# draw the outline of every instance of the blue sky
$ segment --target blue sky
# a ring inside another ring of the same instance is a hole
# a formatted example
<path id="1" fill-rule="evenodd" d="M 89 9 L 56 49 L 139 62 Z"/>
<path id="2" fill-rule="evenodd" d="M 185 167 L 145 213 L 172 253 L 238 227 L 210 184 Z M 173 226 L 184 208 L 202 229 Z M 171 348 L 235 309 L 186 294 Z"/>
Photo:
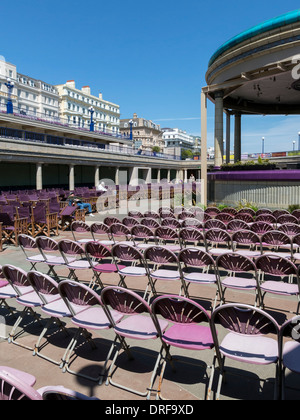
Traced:
<path id="1" fill-rule="evenodd" d="M 192 134 L 200 135 L 200 91 L 205 84 L 205 74 L 210 57 L 221 44 L 243 31 L 266 20 L 299 8 L 299 1 L 285 0 L 239 2 L 235 0 L 219 1 L 179 0 L 116 0 L 112 1 L 96 0 L 52 0 L 48 2 L 44 0 L 12 0 L 1 4 L 1 32 L 0 53 L 7 61 L 17 65 L 18 72 L 58 85 L 74 78 L 78 88 L 88 84 L 95 95 L 102 91 L 103 98 L 121 105 L 122 118 L 128 118 L 135 112 L 140 116 L 155 121 L 163 127 L 178 127 Z M 261 137 L 265 137 L 265 151 L 291 150 L 293 140 L 297 141 L 300 128 L 300 117 L 283 117 L 244 117 L 242 125 L 242 152 L 259 152 L 261 148 Z M 209 104 L 208 121 L 208 145 L 213 145 L 213 106 Z"/>

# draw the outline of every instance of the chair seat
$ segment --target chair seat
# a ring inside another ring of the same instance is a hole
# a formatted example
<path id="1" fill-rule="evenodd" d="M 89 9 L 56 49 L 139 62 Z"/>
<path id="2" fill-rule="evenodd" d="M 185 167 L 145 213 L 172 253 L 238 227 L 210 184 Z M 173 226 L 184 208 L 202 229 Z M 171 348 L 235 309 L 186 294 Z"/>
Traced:
<path id="1" fill-rule="evenodd" d="M 124 337 L 142 340 L 154 339 L 157 338 L 157 331 L 152 321 L 151 317 L 142 315 L 133 315 L 126 318 L 122 321 L 114 328 L 116 333 Z M 163 332 L 168 327 L 168 322 L 164 320 L 159 320 L 160 327 Z"/>
<path id="2" fill-rule="evenodd" d="M 48 315 L 52 317 L 59 318 L 68 317 L 72 316 L 66 305 L 63 299 L 59 299 L 42 307 L 41 310 Z"/>
<path id="3" fill-rule="evenodd" d="M 37 255 L 26 257 L 27 261 L 32 262 L 43 262 L 45 261 L 44 257 L 40 254 L 41 255 Z M 47 256 L 47 258 L 51 258 L 51 256 Z"/>
<path id="4" fill-rule="evenodd" d="M 4 287 L 5 286 L 9 285 L 8 281 L 0 279 L 0 288 Z"/>
<path id="5" fill-rule="evenodd" d="M 44 261 L 49 265 L 54 265 L 52 266 L 61 265 L 65 265 L 66 263 L 63 257 L 57 256 L 47 256 L 47 259 Z M 76 260 L 72 257 L 67 257 L 68 264 Z"/>
<path id="6" fill-rule="evenodd" d="M 88 260 L 75 260 L 70 263 L 67 264 L 67 267 L 71 269 L 86 269 L 90 268 L 90 264 Z M 90 263 L 94 266 L 98 265 L 97 264 L 97 262 L 93 261 Z"/>
<path id="7" fill-rule="evenodd" d="M 265 292 L 282 295 L 297 295 L 299 294 L 299 290 L 297 285 L 295 284 L 286 283 L 278 281 L 265 281 L 261 286 L 261 290 Z"/>
<path id="8" fill-rule="evenodd" d="M 249 289 L 251 290 L 256 289 L 257 285 L 256 281 L 253 279 L 249 278 L 237 277 L 233 277 L 229 276 L 229 277 L 224 278 L 221 283 L 222 283 L 222 286 L 231 288 L 236 289 Z"/>
<path id="9" fill-rule="evenodd" d="M 193 272 L 195 273 L 184 273 L 183 277 L 185 281 L 195 283 L 216 283 L 216 276 L 213 274 L 203 273 L 197 272 Z"/>
<path id="10" fill-rule="evenodd" d="M 117 272 L 118 268 L 117 268 L 116 264 L 112 264 L 107 263 L 103 264 L 98 264 L 92 268 L 95 270 L 95 271 L 103 273 L 112 273 Z M 119 266 L 119 268 L 125 268 L 125 266 Z"/>
<path id="11" fill-rule="evenodd" d="M 133 276 L 143 276 L 147 275 L 145 268 L 141 267 L 136 267 L 132 266 L 134 267 L 126 267 L 118 270 L 118 272 L 120 275 Z"/>
<path id="12" fill-rule="evenodd" d="M 209 249 L 208 252 L 212 255 L 218 256 L 229 252 L 231 251 L 227 248 L 211 248 L 213 249 Z"/>
<path id="13" fill-rule="evenodd" d="M 102 307 L 91 307 L 80 312 L 72 318 L 72 323 L 82 328 L 88 329 L 99 330 L 111 328 L 111 324 L 106 315 Z M 118 323 L 123 317 L 123 315 L 116 311 L 112 310 L 110 312 L 115 322 Z"/>
<path id="14" fill-rule="evenodd" d="M 249 258 L 255 258 L 260 256 L 261 254 L 261 252 L 259 251 L 241 250 L 236 250 L 235 253 Z"/>
<path id="15" fill-rule="evenodd" d="M 295 341 L 289 341 L 284 345 L 283 354 L 283 365 L 290 370 L 296 373 L 300 373 L 300 343 Z"/>
<path id="16" fill-rule="evenodd" d="M 108 246 L 114 245 L 115 242 L 111 240 L 98 240 L 97 242 L 103 245 Z"/>
<path id="17" fill-rule="evenodd" d="M 18 295 L 10 284 L 8 284 L 8 285 L 1 288 L 0 289 L 0 299 L 17 298 L 18 296 Z M 21 295 L 22 295 L 33 290 L 31 286 L 22 286 L 17 288 L 19 290 Z"/>
<path id="18" fill-rule="evenodd" d="M 23 295 L 16 300 L 18 303 L 24 306 L 31 307 L 38 307 L 43 306 L 43 302 L 35 291 L 33 291 Z M 58 299 L 59 299 L 60 295 L 47 295 L 46 300 L 50 303 Z"/>
<path id="19" fill-rule="evenodd" d="M 164 269 L 159 269 L 152 272 L 151 271 L 150 276 L 155 279 L 170 280 L 176 280 L 180 278 L 180 274 L 179 271 Z"/>
<path id="20" fill-rule="evenodd" d="M 222 342 L 220 346 L 220 350 L 223 355 L 234 360 L 247 363 L 261 365 L 266 365 L 277 362 L 278 358 L 278 345 L 277 341 L 271 338 L 262 336 L 247 336 L 243 334 L 229 333 Z"/>
<path id="21" fill-rule="evenodd" d="M 163 335 L 163 341 L 172 346 L 192 350 L 199 350 L 210 349 L 214 347 L 213 338 L 212 339 L 211 329 L 207 326 L 192 324 L 173 324 Z"/>

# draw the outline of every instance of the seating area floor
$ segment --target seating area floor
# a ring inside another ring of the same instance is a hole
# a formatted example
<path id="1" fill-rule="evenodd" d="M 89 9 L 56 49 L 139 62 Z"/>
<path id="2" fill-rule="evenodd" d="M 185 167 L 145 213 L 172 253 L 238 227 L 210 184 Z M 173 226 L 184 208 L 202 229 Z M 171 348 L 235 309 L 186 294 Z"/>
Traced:
<path id="1" fill-rule="evenodd" d="M 106 386 L 105 381 L 100 385 L 67 372 L 63 373 L 58 366 L 37 356 L 33 356 L 32 351 L 0 339 L 0 365 L 8 366 L 28 372 L 36 377 L 35 389 L 50 385 L 61 385 L 89 396 L 95 396 L 102 400 L 112 401 L 125 400 L 144 400 L 144 398 L 111 385 Z M 175 359 L 176 372 L 167 366 L 162 385 L 162 397 L 169 400 L 183 401 L 204 400 L 212 361 L 212 353 L 208 351 L 186 351 L 172 348 L 171 353 Z M 273 398 L 274 366 L 241 365 L 227 359 L 226 382 L 222 385 L 221 400 L 268 400 Z M 160 346 L 158 339 L 152 341 L 131 343 L 132 352 L 136 356 L 134 360 L 128 360 L 126 354 L 119 359 L 117 368 L 113 373 L 114 379 L 120 382 L 134 384 L 135 388 L 143 390 L 147 386 Z M 111 331 L 106 330 L 98 334 L 92 333 L 98 348 L 94 350 L 86 343 L 75 350 L 78 356 L 72 362 L 72 369 L 78 372 L 97 374 L 100 370 L 115 334 Z M 295 299 L 279 297 L 266 297 L 266 310 L 273 315 L 280 325 L 287 319 L 292 318 L 297 305 Z M 4 245 L 4 250 L 0 255 L 0 265 L 11 264 L 29 271 L 30 267 L 19 247 Z M 216 288 L 211 286 L 190 285 L 190 297 L 210 311 Z M 60 332 L 49 339 L 49 344 L 43 349 L 44 353 L 59 360 L 70 339 Z M 286 399 L 299 399 L 300 395 L 299 377 L 291 373 L 287 375 Z M 254 304 L 253 292 L 227 291 L 227 302 Z M 25 332 L 18 340 L 24 345 L 33 346 L 35 341 L 41 330 L 41 325 L 28 325 Z M 141 293 L 145 290 L 147 279 L 127 278 L 126 282 L 128 287 Z M 177 294 L 179 289 L 178 282 L 159 282 L 159 294 L 170 293 Z M 104 285 L 118 285 L 119 278 L 117 274 L 110 274 L 102 277 Z M 15 320 L 6 316 L 6 324 L 0 323 L 0 335 L 8 331 Z M 79 274 L 80 280 L 89 282 L 92 274 L 86 269 Z M 72 239 L 71 231 L 63 231 L 55 240 L 66 238 Z M 102 220 L 103 216 L 96 213 L 95 217 L 87 217 L 87 223 Z M 63 277 L 69 272 L 64 268 L 60 268 L 56 272 Z M 41 263 L 37 268 L 40 272 L 47 272 L 47 267 Z M 155 400 L 156 395 L 153 390 L 150 400 Z M 221 337 L 224 333 L 221 327 L 218 331 Z M 155 381 L 154 388 L 158 387 L 158 380 Z M 67 326 L 75 331 L 70 322 Z M 216 372 L 215 381 L 219 377 Z"/>

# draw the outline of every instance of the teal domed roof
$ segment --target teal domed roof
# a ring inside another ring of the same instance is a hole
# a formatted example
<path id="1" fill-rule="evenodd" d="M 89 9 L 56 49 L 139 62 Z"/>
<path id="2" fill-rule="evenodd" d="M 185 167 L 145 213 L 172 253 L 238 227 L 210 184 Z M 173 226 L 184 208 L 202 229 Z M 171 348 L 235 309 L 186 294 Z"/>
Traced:
<path id="1" fill-rule="evenodd" d="M 218 57 L 226 51 L 243 42 L 251 38 L 264 33 L 278 28 L 284 26 L 298 22 L 300 22 L 300 9 L 287 13 L 276 18 L 271 19 L 251 28 L 251 29 L 245 31 L 234 37 L 222 45 L 212 56 L 209 62 L 209 68 Z"/>

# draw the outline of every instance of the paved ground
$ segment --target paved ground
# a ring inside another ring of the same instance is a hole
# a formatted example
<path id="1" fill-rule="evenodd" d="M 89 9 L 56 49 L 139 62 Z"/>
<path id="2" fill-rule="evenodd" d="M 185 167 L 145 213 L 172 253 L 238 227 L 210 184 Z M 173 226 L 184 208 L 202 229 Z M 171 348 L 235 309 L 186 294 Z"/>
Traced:
<path id="1" fill-rule="evenodd" d="M 103 400 L 115 401 L 120 400 L 144 400 L 144 398 L 111 385 L 99 385 L 95 382 L 81 378 L 68 372 L 64 373 L 58 366 L 37 356 L 33 356 L 31 350 L 0 340 L 0 364 L 6 366 L 17 368 L 32 374 L 37 378 L 35 389 L 48 385 L 62 385 L 88 395 L 93 395 Z M 204 399 L 212 360 L 213 352 L 205 351 L 200 353 L 173 349 L 172 353 L 175 357 L 176 373 L 167 367 L 162 387 L 162 393 L 164 398 L 172 400 L 192 401 Z M 273 398 L 274 373 L 274 367 L 259 367 L 238 364 L 228 361 L 227 378 L 226 382 L 222 388 L 221 400 L 264 400 Z M 113 373 L 114 380 L 122 382 L 141 390 L 147 387 L 160 345 L 157 339 L 150 342 L 131 342 L 132 351 L 135 356 L 134 360 L 129 361 L 125 354 L 120 358 L 117 370 Z M 106 331 L 100 334 L 94 334 L 97 350 L 92 350 L 88 344 L 79 347 L 76 353 L 78 357 L 72 362 L 72 368 L 77 372 L 97 374 L 102 366 L 114 335 L 112 331 Z M 293 316 L 291 312 L 296 309 L 295 299 L 271 298 L 266 299 L 266 303 L 273 316 L 281 323 Z M 29 271 L 30 265 L 26 262 L 21 249 L 13 246 L 4 246 L 4 250 L 0 255 L 0 265 L 11 264 Z M 49 338 L 49 344 L 43 349 L 43 353 L 51 356 L 59 361 L 70 338 L 61 333 Z M 201 287 L 192 285 L 190 289 L 191 297 L 210 310 L 215 291 L 214 287 Z M 19 339 L 22 344 L 32 347 L 41 330 L 40 324 L 33 327 L 29 326 Z M 288 374 L 288 382 L 287 399 L 299 399 L 300 395 L 299 379 L 293 374 Z M 254 304 L 253 293 L 243 293 L 236 291 L 227 294 L 227 301 Z M 179 293 L 179 284 L 159 282 L 159 289 L 160 293 Z M 128 279 L 127 286 L 137 291 L 144 291 L 146 284 L 146 279 Z M 113 285 L 118 284 L 118 275 L 108 275 L 102 278 L 105 284 Z M 8 332 L 15 320 L 10 317 L 5 316 L 6 325 L 1 324 L 1 333 Z M 91 272 L 83 272 L 80 275 L 81 280 L 89 281 L 91 277 Z M 65 232 L 55 240 L 65 237 L 71 238 L 71 232 Z M 38 268 L 42 272 L 47 272 L 47 267 L 41 263 Z M 101 218 L 98 214 L 96 218 L 86 218 L 90 223 Z M 67 274 L 67 269 L 60 269 L 59 274 L 63 276 Z M 68 322 L 71 334 L 75 331 L 73 326 Z M 220 337 L 224 336 L 224 331 L 220 327 L 219 332 Z M 154 391 L 151 396 L 151 400 L 155 399 Z M 10 302 L 13 307 L 16 303 Z M 155 387 L 159 386 L 156 380 Z M 5 311 L 0 314 L 5 315 Z"/>

